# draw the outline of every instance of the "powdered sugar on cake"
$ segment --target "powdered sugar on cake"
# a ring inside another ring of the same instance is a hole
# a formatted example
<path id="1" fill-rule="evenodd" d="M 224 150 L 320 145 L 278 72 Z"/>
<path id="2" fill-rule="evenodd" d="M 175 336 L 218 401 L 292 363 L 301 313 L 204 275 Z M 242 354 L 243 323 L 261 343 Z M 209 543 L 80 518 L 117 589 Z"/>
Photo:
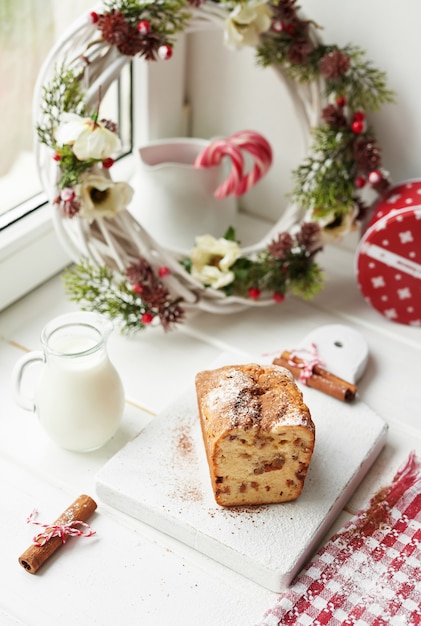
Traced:
<path id="1" fill-rule="evenodd" d="M 283 390 L 278 388 L 280 379 L 285 381 L 286 387 L 295 381 L 290 372 L 285 368 L 278 366 L 272 366 L 271 372 L 265 371 L 265 384 L 263 385 L 260 377 L 257 381 L 245 371 L 234 367 L 227 367 L 223 377 L 211 387 L 204 398 L 204 402 L 211 412 L 217 414 L 223 414 L 232 427 L 240 426 L 244 428 L 259 427 L 263 429 L 267 426 L 262 409 L 264 404 L 276 405 L 276 419 L 271 421 L 270 427 L 285 425 L 299 425 L 308 426 L 308 416 L 303 409 L 306 405 L 298 406 L 292 403 L 290 394 L 287 389 Z M 272 389 L 271 382 L 278 384 L 276 391 Z"/>

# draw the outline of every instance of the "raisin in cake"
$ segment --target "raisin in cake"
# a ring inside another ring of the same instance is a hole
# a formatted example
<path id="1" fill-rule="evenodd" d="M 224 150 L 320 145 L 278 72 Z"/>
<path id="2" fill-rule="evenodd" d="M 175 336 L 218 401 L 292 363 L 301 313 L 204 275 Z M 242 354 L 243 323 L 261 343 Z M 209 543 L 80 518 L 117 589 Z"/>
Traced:
<path id="1" fill-rule="evenodd" d="M 202 431 L 216 503 L 225 506 L 267 504 L 294 500 L 301 494 L 314 447 L 315 429 L 309 410 L 302 398 L 302 394 L 289 371 L 280 366 L 252 364 L 227 366 L 212 370 L 199 372 L 196 377 L 196 390 Z"/>

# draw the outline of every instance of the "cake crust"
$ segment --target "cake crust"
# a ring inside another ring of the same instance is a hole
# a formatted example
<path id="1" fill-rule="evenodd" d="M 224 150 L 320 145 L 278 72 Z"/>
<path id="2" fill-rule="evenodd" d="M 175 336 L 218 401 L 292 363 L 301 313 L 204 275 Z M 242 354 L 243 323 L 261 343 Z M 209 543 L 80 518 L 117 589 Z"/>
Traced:
<path id="1" fill-rule="evenodd" d="M 222 506 L 253 505 L 292 501 L 300 496 L 315 444 L 315 427 L 308 408 L 303 401 L 302 394 L 289 371 L 279 366 L 250 363 L 243 365 L 231 365 L 198 373 L 195 381 L 202 434 L 208 462 L 213 491 L 217 503 Z"/>

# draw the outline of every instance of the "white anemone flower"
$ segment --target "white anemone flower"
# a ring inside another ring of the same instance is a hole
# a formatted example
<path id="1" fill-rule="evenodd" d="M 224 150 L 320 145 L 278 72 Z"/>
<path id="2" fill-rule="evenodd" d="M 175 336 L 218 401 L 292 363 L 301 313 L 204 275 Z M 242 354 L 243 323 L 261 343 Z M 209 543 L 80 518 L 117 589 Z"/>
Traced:
<path id="1" fill-rule="evenodd" d="M 101 217 L 115 217 L 117 213 L 125 209 L 132 199 L 133 195 L 133 190 L 127 183 L 121 182 L 114 182 L 110 179 L 99 175 L 91 175 L 82 176 L 80 183 L 75 186 L 75 192 L 80 202 L 80 209 L 79 214 L 90 223 L 96 218 Z"/>
<path id="2" fill-rule="evenodd" d="M 321 228 L 321 238 L 324 243 L 334 243 L 340 241 L 345 236 L 352 232 L 356 231 L 359 227 L 357 222 L 358 208 L 354 207 L 351 211 L 337 218 L 332 220 L 331 216 L 330 216 L 323 220 L 317 220 Z"/>
<path id="3" fill-rule="evenodd" d="M 234 273 L 229 269 L 241 255 L 241 251 L 240 247 L 236 242 L 221 238 L 217 239 L 210 235 L 196 236 L 196 245 L 191 252 L 192 268 L 191 272 L 193 277 L 204 285 L 209 286 L 215 289 L 219 289 L 233 282 L 234 278 Z"/>
<path id="4" fill-rule="evenodd" d="M 91 118 L 83 118 L 78 115 L 71 113 L 63 113 L 62 121 L 55 134 L 56 140 L 59 145 L 71 145 L 75 156 L 80 160 L 96 159 L 101 160 L 105 160 L 121 148 L 121 143 L 119 137 L 113 132 L 106 128 L 103 123 L 96 121 Z"/>
<path id="5" fill-rule="evenodd" d="M 249 46 L 256 47 L 259 42 L 259 35 L 264 32 L 268 31 L 271 26 L 272 14 L 267 2 L 260 0 L 250 0 L 249 2 L 238 4 L 229 15 L 225 23 L 225 30 L 224 35 L 226 44 L 230 47 L 238 49 L 244 46 Z"/>

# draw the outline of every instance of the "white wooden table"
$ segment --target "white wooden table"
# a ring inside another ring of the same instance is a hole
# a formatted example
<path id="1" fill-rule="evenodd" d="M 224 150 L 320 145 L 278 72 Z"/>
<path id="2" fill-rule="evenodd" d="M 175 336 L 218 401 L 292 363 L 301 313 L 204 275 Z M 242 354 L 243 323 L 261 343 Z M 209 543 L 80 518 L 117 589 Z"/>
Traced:
<path id="1" fill-rule="evenodd" d="M 158 531 L 107 506 L 98 500 L 98 510 L 90 521 L 97 534 L 93 538 L 69 540 L 36 575 L 27 574 L 18 563 L 18 556 L 29 546 L 35 530 L 25 522 L 34 507 L 38 508 L 40 521 L 51 522 L 82 492 L 95 497 L 95 477 L 98 470 L 194 379 L 195 372 L 206 367 L 225 349 L 241 355 L 266 353 L 293 347 L 308 333 L 318 326 L 334 323 L 347 324 L 363 333 L 369 345 L 370 356 L 366 372 L 359 386 L 359 396 L 390 424 L 388 441 L 375 464 L 336 521 L 335 530 L 368 501 L 379 486 L 387 483 L 412 449 L 421 455 L 421 327 L 402 326 L 384 319 L 364 302 L 353 277 L 353 254 L 332 248 L 321 257 L 328 276 L 327 288 L 310 304 L 289 297 L 283 304 L 227 316 L 201 314 L 170 334 L 152 330 L 131 339 L 115 333 L 109 343 L 109 353 L 122 377 L 128 397 L 120 431 L 103 449 L 87 454 L 72 453 L 56 447 L 42 431 L 35 416 L 18 408 L 13 401 L 10 384 L 10 371 L 23 350 L 39 349 L 39 333 L 48 319 L 75 308 L 65 297 L 59 276 L 0 314 L 0 384 L 2 404 L 0 418 L 0 477 L 1 565 L 0 624 L 39 626 L 101 625 L 154 626 L 165 624 L 189 626 L 254 626 L 275 600 L 275 594 Z"/>

